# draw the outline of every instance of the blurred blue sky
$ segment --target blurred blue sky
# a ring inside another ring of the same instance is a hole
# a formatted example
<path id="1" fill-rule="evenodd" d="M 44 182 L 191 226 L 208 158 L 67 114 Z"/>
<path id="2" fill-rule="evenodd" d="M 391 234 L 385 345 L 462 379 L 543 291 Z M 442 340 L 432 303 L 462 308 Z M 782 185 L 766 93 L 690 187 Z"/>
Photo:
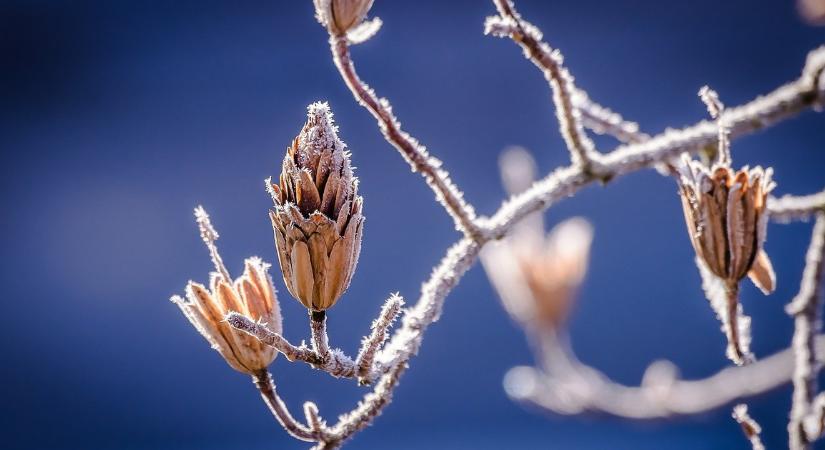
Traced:
<path id="1" fill-rule="evenodd" d="M 360 178 L 367 220 L 360 264 L 348 293 L 329 314 L 332 342 L 352 353 L 388 293 L 399 290 L 409 301 L 457 233 L 429 190 L 380 135 L 371 117 L 354 102 L 331 63 L 323 30 L 314 22 L 311 1 L 59 1 L 5 0 L 0 3 L 0 187 L 3 308 L 0 431 L 6 449 L 301 449 L 272 420 L 248 379 L 228 368 L 167 299 L 191 279 L 206 281 L 210 265 L 190 212 L 202 202 L 222 235 L 219 245 L 231 271 L 240 272 L 242 259 L 253 254 L 276 262 L 262 180 L 278 173 L 283 151 L 303 124 L 306 104 L 321 99 L 330 101 Z M 524 1 L 518 6 L 563 53 L 578 82 L 596 100 L 636 120 L 649 132 L 690 124 L 707 116 L 695 92 L 705 83 L 718 90 L 724 102 L 732 106 L 798 77 L 807 52 L 825 41 L 825 29 L 803 25 L 789 1 Z M 353 51 L 363 77 L 393 104 L 405 127 L 437 154 L 481 213 L 492 213 L 504 197 L 497 175 L 497 155 L 506 145 L 519 144 L 533 150 L 543 172 L 566 163 L 546 82 L 510 41 L 482 36 L 482 20 L 494 10 L 489 1 L 376 1 L 374 11 L 386 24 L 377 37 Z M 504 314 L 481 270 L 475 267 L 447 301 L 442 320 L 433 326 L 386 413 L 351 443 L 351 448 L 538 449 L 673 449 L 748 448 L 728 409 L 673 422 L 631 423 L 602 417 L 548 418 L 509 402 L 500 383 L 508 367 L 531 361 L 522 334 Z M 672 358 L 686 377 L 703 377 L 726 365 L 722 333 L 702 294 L 674 183 L 649 170 L 583 191 L 546 214 L 551 224 L 575 214 L 589 217 L 596 229 L 591 268 L 571 325 L 574 345 L 581 358 L 623 382 L 637 383 L 649 361 Z M 812 193 L 825 185 L 823 116 L 807 113 L 778 127 L 734 142 L 734 162 L 774 166 L 779 193 Z M 795 294 L 811 224 L 771 225 L 767 245 L 778 274 L 778 291 L 767 299 L 746 282 L 743 295 L 746 312 L 754 317 L 754 349 L 762 356 L 787 346 L 792 326 L 781 308 Z M 329 419 L 351 408 L 363 390 L 278 358 L 272 368 L 286 402 L 297 411 L 304 400 L 315 400 Z M 784 447 L 790 389 L 784 388 L 750 401 L 769 448 Z M 288 294 L 275 267 L 288 339 L 299 341 L 307 336 L 305 311 Z M 597 140 L 604 151 L 617 145 L 609 139 Z"/>

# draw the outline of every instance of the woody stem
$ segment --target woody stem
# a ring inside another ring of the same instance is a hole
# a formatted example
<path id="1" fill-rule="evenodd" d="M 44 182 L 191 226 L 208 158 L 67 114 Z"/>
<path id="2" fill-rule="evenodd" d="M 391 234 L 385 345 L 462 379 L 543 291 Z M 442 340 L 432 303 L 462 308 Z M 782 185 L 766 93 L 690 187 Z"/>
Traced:
<path id="1" fill-rule="evenodd" d="M 328 343 L 328 337 L 326 331 L 326 315 L 325 311 L 321 311 L 309 310 L 311 334 L 311 341 L 313 349 L 318 355 L 323 362 L 329 360 L 330 355 L 330 351 Z"/>
<path id="2" fill-rule="evenodd" d="M 740 340 L 738 325 L 738 299 L 739 287 L 738 282 L 726 282 L 725 290 L 726 298 L 726 305 L 728 317 L 727 333 L 728 333 L 729 344 L 733 352 L 734 360 L 739 365 L 743 365 L 747 363 L 745 354 L 743 353 Z"/>
<path id="3" fill-rule="evenodd" d="M 313 432 L 300 423 L 291 415 L 283 401 L 277 394 L 275 385 L 272 377 L 266 368 L 255 371 L 252 375 L 253 381 L 261 394 L 262 398 L 269 408 L 273 415 L 286 431 L 295 438 L 303 441 L 312 442 L 318 441 L 318 437 L 313 434 Z"/>

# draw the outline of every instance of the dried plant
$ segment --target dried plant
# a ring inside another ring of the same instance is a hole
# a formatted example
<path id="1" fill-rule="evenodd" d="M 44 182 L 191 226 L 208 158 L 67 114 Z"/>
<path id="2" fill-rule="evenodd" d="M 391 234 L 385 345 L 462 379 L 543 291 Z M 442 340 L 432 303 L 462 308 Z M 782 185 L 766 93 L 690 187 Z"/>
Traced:
<path id="1" fill-rule="evenodd" d="M 509 314 L 523 326 L 535 350 L 539 367 L 514 367 L 505 378 L 505 389 L 514 399 L 567 415 L 593 410 L 634 419 L 701 413 L 791 382 L 795 388 L 788 432 L 792 450 L 805 449 L 825 431 L 825 393 L 817 395 L 818 346 L 825 338 L 819 334 L 825 252 L 825 193 L 771 198 L 771 169 L 731 168 L 730 140 L 825 105 L 825 46 L 810 52 L 800 78 L 741 106 L 725 109 L 714 92 L 705 88 L 700 93 L 715 120 L 652 136 L 641 132 L 636 124 L 592 100 L 575 83 L 559 52 L 544 41 L 540 30 L 520 16 L 511 0 L 493 0 L 497 13 L 485 21 L 485 34 L 512 39 L 549 82 L 560 130 L 572 161 L 534 182 L 535 169 L 526 150 L 509 150 L 502 159 L 503 178 L 511 197 L 490 217 L 478 217 L 439 160 L 402 128 L 387 99 L 379 97 L 357 74 L 349 47 L 372 37 L 382 25 L 377 18 L 367 19 L 373 0 L 314 0 L 316 17 L 329 36 L 332 60 L 357 101 L 375 118 L 384 137 L 423 178 L 462 234 L 423 284 L 419 300 L 407 309 L 397 293 L 387 299 L 355 359 L 330 346 L 326 331 L 326 313 L 345 293 L 357 264 L 363 227 L 362 203 L 346 146 L 338 137 L 328 105 L 319 102 L 309 106 L 306 123 L 287 151 L 279 180 L 265 182 L 275 204 L 271 215 L 280 267 L 289 292 L 309 310 L 311 345 L 294 345 L 283 338 L 280 312 L 266 264 L 255 258 L 247 260 L 245 274 L 233 282 L 215 247 L 217 235 L 201 207 L 195 215 L 216 269 L 208 288 L 190 281 L 185 298 L 172 298 L 193 325 L 233 368 L 250 375 L 273 415 L 289 434 L 320 449 L 335 448 L 374 421 L 391 400 L 394 389 L 420 347 L 428 327 L 439 318 L 446 297 L 480 256 Z M 541 212 L 593 182 L 607 183 L 616 177 L 653 167 L 678 179 L 689 234 L 708 298 L 720 318 L 729 341 L 728 354 L 736 364 L 704 380 L 681 381 L 673 364 L 659 361 L 650 366 L 640 386 L 622 386 L 575 358 L 564 325 L 585 272 L 593 229 L 584 219 L 570 219 L 545 236 Z M 817 217 L 799 293 L 787 308 L 796 326 L 791 348 L 757 361 L 748 349 L 749 319 L 742 315 L 737 285 L 746 274 L 768 295 L 776 282 L 763 246 L 768 220 L 784 222 Z M 349 378 L 372 388 L 355 407 L 332 424 L 324 420 L 314 402 L 304 403 L 305 421 L 295 419 L 279 396 L 267 368 L 278 353 L 336 377 Z M 740 404 L 732 412 L 754 449 L 761 449 L 760 427 Z M 606 153 L 599 152 L 585 130 L 613 136 L 624 145 Z M 710 164 L 692 160 L 691 155 L 704 155 Z M 391 334 L 390 327 L 399 316 L 402 324 Z"/>

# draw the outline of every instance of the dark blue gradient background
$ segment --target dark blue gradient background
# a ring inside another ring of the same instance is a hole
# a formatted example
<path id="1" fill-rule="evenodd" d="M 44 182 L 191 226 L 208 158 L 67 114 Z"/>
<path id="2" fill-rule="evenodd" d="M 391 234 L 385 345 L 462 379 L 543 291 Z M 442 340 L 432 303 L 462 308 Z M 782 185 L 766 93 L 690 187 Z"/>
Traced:
<path id="1" fill-rule="evenodd" d="M 432 267 L 458 235 L 431 192 L 380 135 L 371 117 L 355 103 L 332 65 L 323 30 L 314 22 L 311 1 L 15 1 L 0 5 L 0 171 L 0 248 L 3 254 L 0 395 L 0 434 L 5 449 L 301 449 L 271 418 L 248 379 L 228 368 L 167 299 L 191 279 L 205 281 L 211 264 L 196 232 L 191 209 L 202 202 L 223 236 L 219 244 L 231 271 L 240 272 L 242 258 L 255 254 L 275 262 L 263 178 L 278 173 L 283 152 L 304 121 L 305 105 L 321 98 L 331 103 L 361 179 L 367 218 L 361 261 L 350 291 L 330 313 L 332 343 L 353 353 L 385 297 L 396 290 L 413 302 Z M 789 1 L 606 1 L 545 2 L 524 0 L 520 8 L 563 53 L 578 82 L 595 99 L 636 120 L 649 132 L 690 124 L 707 116 L 695 92 L 707 82 L 729 105 L 741 103 L 797 77 L 808 51 L 825 41 L 824 29 L 803 25 Z M 406 127 L 440 157 L 481 213 L 491 214 L 504 196 L 497 175 L 497 154 L 508 144 L 530 147 L 544 172 L 567 162 L 544 79 L 510 41 L 481 36 L 483 19 L 494 10 L 489 1 L 376 1 L 374 11 L 386 24 L 377 37 L 353 51 L 363 77 L 391 102 Z M 521 331 L 504 315 L 481 269 L 474 267 L 447 301 L 442 319 L 432 327 L 384 416 L 350 443 L 351 448 L 524 449 L 748 449 L 727 409 L 671 422 L 634 423 L 603 417 L 546 417 L 509 402 L 500 384 L 507 368 L 531 361 Z M 685 377 L 703 377 L 726 365 L 719 326 L 702 294 L 673 181 L 648 170 L 585 190 L 547 213 L 551 224 L 575 214 L 590 217 L 596 230 L 591 268 L 570 328 L 579 356 L 622 382 L 637 383 L 648 363 L 661 357 L 676 361 Z M 812 193 L 825 185 L 823 116 L 807 113 L 772 129 L 733 142 L 735 162 L 774 166 L 779 193 Z M 767 245 L 778 273 L 778 291 L 767 299 L 745 282 L 742 301 L 754 320 L 754 351 L 764 356 L 788 345 L 792 329 L 782 307 L 796 292 L 811 224 L 771 225 Z M 335 380 L 279 357 L 272 367 L 284 397 L 297 415 L 304 400 L 315 400 L 329 420 L 352 407 L 363 392 L 348 381 Z M 785 447 L 790 388 L 783 388 L 749 401 L 770 449 Z M 288 339 L 299 341 L 307 336 L 305 311 L 287 293 L 275 267 Z M 610 150 L 616 143 L 599 138 L 600 149 Z"/>

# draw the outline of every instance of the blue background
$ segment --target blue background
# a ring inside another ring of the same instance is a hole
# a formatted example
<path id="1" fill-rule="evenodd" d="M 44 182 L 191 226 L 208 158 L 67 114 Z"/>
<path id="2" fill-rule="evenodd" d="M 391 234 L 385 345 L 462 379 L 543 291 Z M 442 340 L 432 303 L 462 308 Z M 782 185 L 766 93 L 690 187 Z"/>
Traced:
<path id="1" fill-rule="evenodd" d="M 190 212 L 202 202 L 222 235 L 219 245 L 231 271 L 240 272 L 242 259 L 253 254 L 275 262 L 262 179 L 278 173 L 283 151 L 303 124 L 306 104 L 321 99 L 330 101 L 360 176 L 367 220 L 361 260 L 350 291 L 330 313 L 331 341 L 352 354 L 387 294 L 397 290 L 412 302 L 432 267 L 458 235 L 431 192 L 380 135 L 371 117 L 355 103 L 332 65 L 323 30 L 314 22 L 311 1 L 161 1 L 121 2 L 91 1 L 3 1 L 0 7 L 0 172 L 0 247 L 3 253 L 0 394 L 0 431 L 6 448 L 159 449 L 301 449 L 271 418 L 248 379 L 228 368 L 167 299 L 191 279 L 204 281 L 211 266 Z M 707 116 L 695 92 L 707 82 L 728 105 L 739 104 L 797 77 L 808 51 L 825 41 L 823 29 L 804 25 L 789 1 L 607 1 L 544 2 L 524 0 L 518 6 L 563 53 L 578 82 L 596 100 L 636 120 L 649 132 L 690 124 Z M 494 11 L 489 1 L 377 1 L 373 11 L 386 24 L 375 39 L 353 50 L 363 78 L 391 101 L 405 126 L 441 158 L 482 214 L 491 214 L 502 200 L 496 157 L 507 144 L 530 147 L 544 172 L 567 162 L 545 80 L 510 41 L 481 36 L 483 19 Z M 660 449 L 749 448 L 727 409 L 671 422 L 629 422 L 603 417 L 546 417 L 508 401 L 500 384 L 506 369 L 532 360 L 520 330 L 505 316 L 481 269 L 476 266 L 447 300 L 443 319 L 431 329 L 385 414 L 350 443 L 351 448 L 507 448 Z M 649 361 L 663 357 L 677 362 L 685 378 L 706 376 L 726 365 L 719 326 L 702 294 L 673 181 L 646 170 L 585 191 L 549 210 L 548 222 L 583 214 L 596 225 L 592 263 L 570 329 L 580 357 L 623 383 L 637 383 Z M 779 187 L 774 193 L 811 193 L 823 187 L 825 129 L 821 115 L 810 113 L 734 143 L 734 162 L 774 166 Z M 793 328 L 782 307 L 797 291 L 810 224 L 771 225 L 767 245 L 778 274 L 778 290 L 768 298 L 744 282 L 743 302 L 754 321 L 754 351 L 763 356 L 787 346 Z M 279 357 L 272 367 L 283 395 L 296 414 L 304 400 L 315 400 L 329 420 L 352 407 L 363 392 L 350 381 L 335 380 Z M 769 448 L 785 447 L 790 388 L 783 388 L 749 401 Z M 275 266 L 288 339 L 298 342 L 307 336 L 305 311 L 287 293 Z M 596 140 L 603 151 L 617 145 L 609 139 Z"/>

